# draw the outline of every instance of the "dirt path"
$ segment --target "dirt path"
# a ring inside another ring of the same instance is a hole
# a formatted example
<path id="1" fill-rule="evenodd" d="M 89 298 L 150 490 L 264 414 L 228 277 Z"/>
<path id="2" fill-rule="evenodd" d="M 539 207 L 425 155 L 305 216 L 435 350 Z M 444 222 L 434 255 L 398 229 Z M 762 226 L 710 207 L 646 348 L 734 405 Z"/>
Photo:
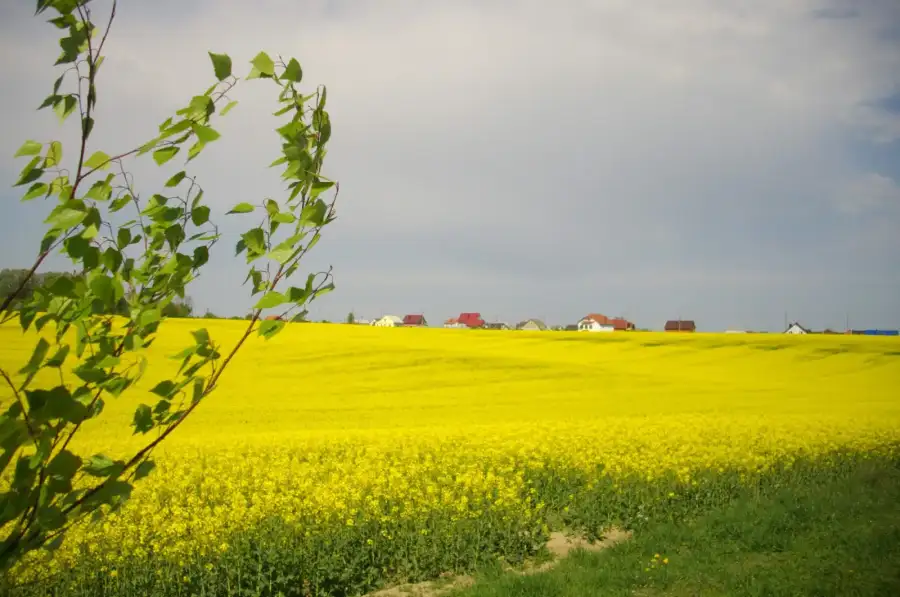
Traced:
<path id="1" fill-rule="evenodd" d="M 613 528 L 606 532 L 602 540 L 592 543 L 581 537 L 570 536 L 560 532 L 552 532 L 546 546 L 553 557 L 552 560 L 520 569 L 511 569 L 508 571 L 517 574 L 533 574 L 547 571 L 555 566 L 572 551 L 576 549 L 584 549 L 588 551 L 599 551 L 607 549 L 631 538 L 631 532 Z M 370 593 L 364 597 L 440 597 L 454 590 L 471 586 L 475 582 L 474 578 L 468 575 L 448 575 L 434 581 L 400 585 Z"/>

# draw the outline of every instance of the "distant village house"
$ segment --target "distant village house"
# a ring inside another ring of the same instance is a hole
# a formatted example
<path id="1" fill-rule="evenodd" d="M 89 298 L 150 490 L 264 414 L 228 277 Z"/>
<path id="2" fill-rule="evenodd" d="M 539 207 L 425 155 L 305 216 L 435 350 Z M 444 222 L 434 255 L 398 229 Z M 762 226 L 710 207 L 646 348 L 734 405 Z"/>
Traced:
<path id="1" fill-rule="evenodd" d="M 696 332 L 696 326 L 693 320 L 680 320 L 670 320 L 666 322 L 664 330 L 667 332 Z"/>
<path id="2" fill-rule="evenodd" d="M 402 321 L 402 325 L 406 327 L 425 327 L 428 325 L 424 315 L 420 314 L 409 314 L 405 315 Z"/>
<path id="3" fill-rule="evenodd" d="M 372 325 L 379 327 L 400 327 L 403 323 L 403 319 L 397 316 L 393 315 L 386 315 L 375 321 Z"/>
<path id="4" fill-rule="evenodd" d="M 523 331 L 545 331 L 548 329 L 546 325 L 542 320 L 536 319 L 529 319 L 524 321 L 517 324 L 516 329 Z"/>
<path id="5" fill-rule="evenodd" d="M 804 327 L 797 322 L 793 322 L 787 328 L 784 333 L 796 335 L 801 334 L 809 334 L 810 330 Z"/>
<path id="6" fill-rule="evenodd" d="M 485 325 L 485 321 L 481 318 L 480 313 L 474 312 L 470 313 L 461 313 L 458 318 L 451 318 L 444 322 L 444 328 L 480 328 Z"/>

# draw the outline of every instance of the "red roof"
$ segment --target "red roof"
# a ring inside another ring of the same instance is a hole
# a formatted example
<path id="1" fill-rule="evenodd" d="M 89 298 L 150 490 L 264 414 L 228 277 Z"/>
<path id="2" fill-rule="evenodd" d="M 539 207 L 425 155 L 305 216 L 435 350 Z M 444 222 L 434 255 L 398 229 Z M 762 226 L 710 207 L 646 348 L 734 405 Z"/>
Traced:
<path id="1" fill-rule="evenodd" d="M 615 330 L 629 330 L 634 328 L 634 324 L 631 322 L 623 318 L 612 318 L 607 321 L 613 325 Z"/>
<path id="2" fill-rule="evenodd" d="M 403 325 L 412 326 L 421 326 L 425 324 L 425 320 L 424 315 L 419 314 L 415 315 L 410 315 L 404 316 L 403 321 Z"/>
<path id="3" fill-rule="evenodd" d="M 474 312 L 476 313 L 461 313 L 458 319 L 459 323 L 464 324 L 469 327 L 480 327 L 484 325 L 485 321 L 481 318 L 480 313 Z"/>
<path id="4" fill-rule="evenodd" d="M 601 314 L 591 313 L 584 317 L 583 320 L 591 320 L 596 322 L 600 324 L 609 324 L 610 322 L 609 318 Z"/>
<path id="5" fill-rule="evenodd" d="M 446 326 L 447 325 L 456 324 L 458 323 L 458 319 L 456 318 L 449 318 L 444 322 Z"/>

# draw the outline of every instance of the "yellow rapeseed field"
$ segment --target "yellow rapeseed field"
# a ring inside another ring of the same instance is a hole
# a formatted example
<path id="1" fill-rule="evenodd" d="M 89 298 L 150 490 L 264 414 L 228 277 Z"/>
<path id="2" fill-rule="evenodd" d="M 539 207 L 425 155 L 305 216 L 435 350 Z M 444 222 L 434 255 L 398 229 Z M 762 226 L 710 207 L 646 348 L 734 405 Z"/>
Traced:
<path id="1" fill-rule="evenodd" d="M 692 512 L 741 492 L 773 483 L 800 481 L 817 470 L 839 470 L 853 459 L 895 454 L 900 438 L 900 339 L 850 336 L 789 336 L 778 334 L 714 334 L 511 332 L 428 329 L 389 329 L 347 325 L 291 324 L 270 342 L 254 338 L 232 363 L 219 388 L 156 454 L 158 469 L 140 484 L 124 510 L 99 524 L 76 528 L 55 556 L 38 555 L 17 571 L 22 580 L 42 579 L 29 590 L 105 591 L 109 594 L 231 594 L 249 586 L 262 593 L 353 594 L 392 580 L 425 578 L 449 570 L 464 570 L 497 556 L 515 562 L 534 553 L 551 527 L 576 526 L 597 533 L 610 523 L 636 525 L 648 520 Z M 128 429 L 136 404 L 150 401 L 149 388 L 175 371 L 175 363 L 165 358 L 191 343 L 189 331 L 204 326 L 226 349 L 236 341 L 246 321 L 168 320 L 150 351 L 151 367 L 140 388 L 108 403 L 101 422 L 87 426 L 78 453 L 124 454 L 140 442 Z M 0 327 L 0 366 L 17 369 L 26 361 L 33 342 L 12 325 Z"/>

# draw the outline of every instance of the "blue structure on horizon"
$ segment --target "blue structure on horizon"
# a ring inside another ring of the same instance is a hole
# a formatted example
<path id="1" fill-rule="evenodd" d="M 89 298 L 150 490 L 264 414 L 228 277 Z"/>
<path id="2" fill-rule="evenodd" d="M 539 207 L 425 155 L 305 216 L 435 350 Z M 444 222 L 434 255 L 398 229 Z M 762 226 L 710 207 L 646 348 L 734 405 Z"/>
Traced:
<path id="1" fill-rule="evenodd" d="M 863 335 L 886 336 L 900 336 L 900 330 L 893 330 L 871 329 L 867 329 L 860 332 L 854 331 L 854 333 L 860 333 Z"/>

